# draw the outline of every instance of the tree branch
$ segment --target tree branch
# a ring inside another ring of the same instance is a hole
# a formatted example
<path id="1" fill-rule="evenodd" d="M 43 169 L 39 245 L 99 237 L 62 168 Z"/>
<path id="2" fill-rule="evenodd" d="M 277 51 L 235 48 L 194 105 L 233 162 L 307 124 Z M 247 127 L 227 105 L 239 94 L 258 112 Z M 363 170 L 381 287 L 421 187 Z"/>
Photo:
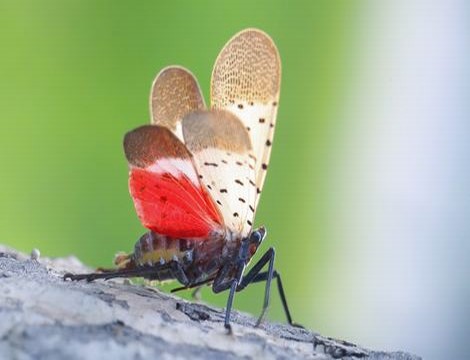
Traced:
<path id="1" fill-rule="evenodd" d="M 254 328 L 257 319 L 236 311 L 232 313 L 234 335 L 227 335 L 223 326 L 224 310 L 197 303 L 192 303 L 150 287 L 132 284 L 127 281 L 97 281 L 92 283 L 63 281 L 61 276 L 66 272 L 85 272 L 90 271 L 74 257 L 36 260 L 0 245 L 0 358 L 94 359 L 186 358 L 197 359 L 233 359 L 243 357 L 249 359 L 267 358 L 288 359 L 330 359 L 337 358 L 360 359 L 388 359 L 415 360 L 420 358 L 401 352 L 380 352 L 368 350 L 354 344 L 325 337 L 311 331 L 268 322 L 263 323 L 260 328 Z"/>

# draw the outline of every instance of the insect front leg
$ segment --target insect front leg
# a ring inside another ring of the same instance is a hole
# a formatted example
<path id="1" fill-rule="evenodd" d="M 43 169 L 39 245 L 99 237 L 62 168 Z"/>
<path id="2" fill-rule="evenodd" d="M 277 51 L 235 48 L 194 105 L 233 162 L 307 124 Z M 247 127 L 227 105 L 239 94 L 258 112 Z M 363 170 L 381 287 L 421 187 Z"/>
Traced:
<path id="1" fill-rule="evenodd" d="M 219 272 L 213 284 L 212 289 L 214 293 L 218 293 L 230 289 L 230 290 L 227 302 L 225 317 L 224 322 L 224 327 L 228 330 L 229 335 L 233 332 L 230 324 L 230 319 L 231 311 L 233 303 L 234 296 L 241 277 L 243 273 L 244 265 L 243 263 L 238 271 L 239 276 L 231 277 L 227 279 L 228 274 L 229 276 L 229 271 L 233 269 L 233 264 L 229 263 L 224 266 Z"/>
<path id="2" fill-rule="evenodd" d="M 260 274 L 261 269 L 268 263 L 268 269 L 266 273 L 265 281 L 266 281 L 265 293 L 262 311 L 259 317 L 255 326 L 258 327 L 263 320 L 267 310 L 269 306 L 271 281 L 273 277 L 274 272 L 274 268 L 275 252 L 274 248 L 269 248 L 265 254 L 261 258 L 250 270 L 243 278 L 237 288 L 237 292 L 242 290 L 255 279 L 256 276 Z"/>

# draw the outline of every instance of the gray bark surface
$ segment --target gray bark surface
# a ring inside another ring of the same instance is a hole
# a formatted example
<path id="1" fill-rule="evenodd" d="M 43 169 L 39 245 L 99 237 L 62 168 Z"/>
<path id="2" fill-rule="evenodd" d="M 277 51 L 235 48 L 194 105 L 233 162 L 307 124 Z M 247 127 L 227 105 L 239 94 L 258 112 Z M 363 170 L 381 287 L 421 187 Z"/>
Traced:
<path id="1" fill-rule="evenodd" d="M 135 285 L 127 281 L 97 281 L 92 283 L 63 281 L 62 277 L 65 272 L 89 272 L 90 270 L 74 257 L 36 260 L 0 245 L 0 359 L 240 359 L 314 359 L 318 360 L 339 358 L 344 359 L 386 359 L 415 360 L 420 358 L 400 351 L 394 352 L 372 351 L 348 342 L 332 339 L 308 330 L 265 321 L 258 329 L 254 327 L 256 318 L 234 311 L 232 317 L 234 334 L 228 335 L 223 326 L 224 310 L 198 303 L 192 303 L 149 286 Z"/>

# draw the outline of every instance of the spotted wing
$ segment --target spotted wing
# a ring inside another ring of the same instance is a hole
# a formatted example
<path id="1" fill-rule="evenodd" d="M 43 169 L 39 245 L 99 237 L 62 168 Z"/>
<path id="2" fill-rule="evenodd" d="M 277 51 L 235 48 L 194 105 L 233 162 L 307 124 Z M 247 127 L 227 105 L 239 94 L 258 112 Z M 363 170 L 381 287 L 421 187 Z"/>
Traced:
<path id="1" fill-rule="evenodd" d="M 255 170 L 258 193 L 255 205 L 256 206 L 263 186 L 270 155 L 274 132 L 280 89 L 281 66 L 280 59 L 276 46 L 270 37 L 262 31 L 255 29 L 246 29 L 233 37 L 224 47 L 218 57 L 214 66 L 211 83 L 211 104 L 213 109 L 225 109 L 239 117 L 250 134 L 253 146 L 253 152 L 256 159 Z"/>
<path id="2" fill-rule="evenodd" d="M 188 113 L 192 111 L 205 108 L 204 100 L 197 81 L 193 74 L 189 70 L 175 65 L 162 69 L 153 82 L 150 97 L 150 102 L 151 124 L 160 125 L 166 127 L 176 134 L 179 139 L 182 140 L 181 127 L 181 119 Z"/>
<path id="3" fill-rule="evenodd" d="M 194 166 L 191 154 L 183 143 L 167 128 L 157 125 L 146 125 L 127 133 L 124 139 L 124 149 L 130 168 L 129 188 L 138 216 L 145 227 L 157 233 L 177 238 L 207 238 L 211 231 L 223 228 L 223 221 L 221 215 L 204 186 L 200 182 Z"/>
<path id="4" fill-rule="evenodd" d="M 254 159 L 250 139 L 245 127 L 237 117 L 230 112 L 223 110 L 212 110 L 208 111 L 197 111 L 189 114 L 184 118 L 182 123 L 183 135 L 187 148 L 193 155 L 200 179 L 217 205 L 227 227 L 234 232 L 246 236 L 250 231 L 254 215 L 256 194 Z"/>

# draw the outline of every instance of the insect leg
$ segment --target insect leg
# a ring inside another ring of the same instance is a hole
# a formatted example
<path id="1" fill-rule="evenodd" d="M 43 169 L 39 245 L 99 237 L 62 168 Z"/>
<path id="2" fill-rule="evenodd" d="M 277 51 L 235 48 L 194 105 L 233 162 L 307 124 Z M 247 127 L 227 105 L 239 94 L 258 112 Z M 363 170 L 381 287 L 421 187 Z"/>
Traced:
<path id="1" fill-rule="evenodd" d="M 213 277 L 208 279 L 186 286 L 178 287 L 170 290 L 171 293 L 177 292 L 179 291 L 202 287 L 202 286 L 211 282 L 215 280 L 214 279 Z"/>
<path id="2" fill-rule="evenodd" d="M 230 335 L 232 333 L 232 329 L 230 323 L 230 318 L 231 312 L 234 296 L 243 273 L 244 267 L 244 263 L 239 263 L 237 267 L 238 268 L 237 272 L 238 272 L 237 276 L 232 276 L 227 279 L 226 278 L 229 274 L 229 270 L 233 270 L 233 264 L 229 263 L 224 265 L 217 275 L 212 286 L 213 293 L 218 293 L 225 290 L 230 289 L 230 290 L 227 302 L 224 325 Z"/>
<path id="3" fill-rule="evenodd" d="M 303 328 L 303 326 L 292 321 L 292 319 L 289 308 L 287 302 L 286 296 L 284 291 L 280 274 L 275 270 L 274 270 L 273 274 L 273 278 L 276 279 L 279 294 L 288 323 L 293 326 Z M 259 282 L 266 281 L 268 276 L 268 271 L 258 273 L 251 281 L 250 284 Z"/>
<path id="4" fill-rule="evenodd" d="M 189 286 L 191 284 L 190 283 L 186 274 L 182 266 L 179 262 L 175 261 L 172 261 L 170 267 L 171 265 L 171 272 L 172 274 L 181 284 L 185 286 Z"/>
<path id="5" fill-rule="evenodd" d="M 218 293 L 224 291 L 228 289 L 232 286 L 233 278 L 226 280 L 226 277 L 230 268 L 230 264 L 226 264 L 219 272 L 214 280 L 212 287 L 212 289 L 214 293 Z"/>
<path id="6" fill-rule="evenodd" d="M 268 263 L 268 269 L 266 273 L 266 277 L 261 281 L 265 280 L 266 282 L 264 301 L 262 310 L 261 314 L 258 319 L 256 326 L 259 326 L 263 319 L 269 306 L 270 292 L 271 283 L 274 273 L 274 268 L 275 252 L 274 248 L 269 248 L 265 254 L 261 258 L 250 270 L 243 278 L 241 282 L 237 288 L 237 291 L 241 291 L 243 289 L 255 279 L 259 275 L 262 268 Z"/>
<path id="7" fill-rule="evenodd" d="M 155 269 L 147 268 L 149 269 L 141 268 L 137 268 L 135 269 L 113 270 L 107 270 L 100 272 L 84 274 L 78 274 L 66 273 L 63 277 L 64 280 L 70 280 L 75 281 L 86 280 L 88 283 L 97 279 L 102 279 L 107 280 L 112 278 L 123 277 L 143 277 L 155 274 Z"/>
<path id="8" fill-rule="evenodd" d="M 224 322 L 224 326 L 228 331 L 229 335 L 230 334 L 232 333 L 232 329 L 230 323 L 230 316 L 234 297 L 237 286 L 238 281 L 235 279 L 231 282 L 230 291 L 227 302 L 225 317 Z"/>

